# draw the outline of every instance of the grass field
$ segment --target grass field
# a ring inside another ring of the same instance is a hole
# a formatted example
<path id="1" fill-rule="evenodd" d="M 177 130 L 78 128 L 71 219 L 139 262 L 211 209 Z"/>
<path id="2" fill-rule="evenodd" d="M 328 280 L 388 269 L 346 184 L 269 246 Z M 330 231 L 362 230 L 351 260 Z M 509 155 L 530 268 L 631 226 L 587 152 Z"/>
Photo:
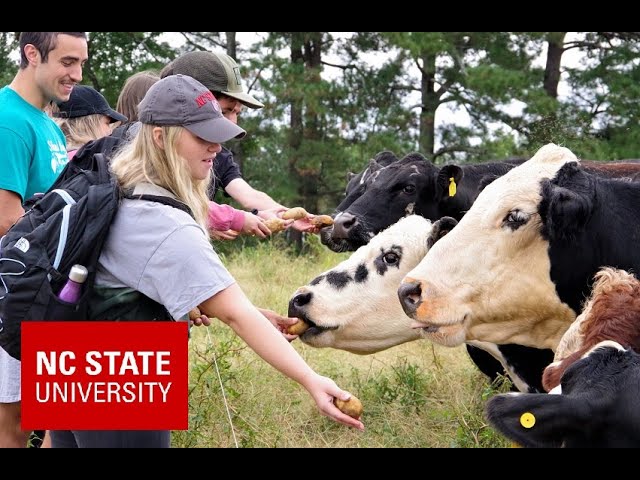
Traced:
<path id="1" fill-rule="evenodd" d="M 312 367 L 361 399 L 365 410 L 362 418 L 367 431 L 359 432 L 340 425 L 321 415 L 304 389 L 266 364 L 221 322 L 215 322 L 211 327 L 193 329 L 190 344 L 191 365 L 190 384 L 190 430 L 174 432 L 173 445 L 177 447 L 416 447 L 509 447 L 507 441 L 487 425 L 483 415 L 484 403 L 489 396 L 507 387 L 492 388 L 468 358 L 465 349 L 436 346 L 425 340 L 412 342 L 372 355 L 361 356 L 333 349 L 314 349 L 297 340 L 292 344 Z M 255 305 L 286 314 L 288 299 L 295 289 L 344 259 L 348 254 L 336 254 L 316 245 L 303 255 L 298 256 L 273 239 L 223 256 L 223 261 Z"/>

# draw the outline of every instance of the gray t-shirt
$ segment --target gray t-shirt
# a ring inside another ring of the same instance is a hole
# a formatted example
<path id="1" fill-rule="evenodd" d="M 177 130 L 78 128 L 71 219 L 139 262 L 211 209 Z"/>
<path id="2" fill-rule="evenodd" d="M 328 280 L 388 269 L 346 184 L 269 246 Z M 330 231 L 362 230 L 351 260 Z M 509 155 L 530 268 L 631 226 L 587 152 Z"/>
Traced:
<path id="1" fill-rule="evenodd" d="M 188 214 L 176 208 L 152 201 L 124 199 L 117 211 L 99 259 L 96 280 L 97 285 L 112 288 L 131 287 L 165 306 L 174 319 L 178 320 L 205 300 L 236 282 L 224 266 L 210 244 L 208 235 Z M 137 186 L 133 194 L 148 194 L 175 197 L 165 189 L 148 184 Z"/>

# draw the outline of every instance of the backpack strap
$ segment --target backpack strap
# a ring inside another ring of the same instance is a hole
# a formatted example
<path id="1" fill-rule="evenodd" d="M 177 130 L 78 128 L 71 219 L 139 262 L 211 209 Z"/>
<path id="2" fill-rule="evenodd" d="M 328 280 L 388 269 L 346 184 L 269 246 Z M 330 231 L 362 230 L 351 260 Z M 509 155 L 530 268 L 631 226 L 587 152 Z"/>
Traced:
<path id="1" fill-rule="evenodd" d="M 152 201 L 173 207 L 183 211 L 188 214 L 195 219 L 195 218 L 189 206 L 182 202 L 178 200 L 174 199 L 170 197 L 158 195 L 142 194 L 133 195 L 130 191 L 125 191 L 123 197 L 129 199 L 136 199 L 143 200 Z"/>

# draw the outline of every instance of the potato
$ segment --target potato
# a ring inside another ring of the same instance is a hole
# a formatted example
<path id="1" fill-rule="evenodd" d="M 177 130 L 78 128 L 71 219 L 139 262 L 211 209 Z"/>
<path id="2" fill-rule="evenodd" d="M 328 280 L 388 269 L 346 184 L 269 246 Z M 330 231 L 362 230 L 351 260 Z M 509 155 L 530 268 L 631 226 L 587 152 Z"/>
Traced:
<path id="1" fill-rule="evenodd" d="M 345 414 L 357 419 L 362 415 L 363 411 L 363 406 L 360 400 L 351 394 L 350 400 L 346 401 L 341 400 L 336 397 L 334 399 L 334 404 Z"/>
<path id="2" fill-rule="evenodd" d="M 311 219 L 311 223 L 316 226 L 322 227 L 329 226 L 333 225 L 334 222 L 332 217 L 328 215 L 318 215 Z"/>
<path id="3" fill-rule="evenodd" d="M 296 207 L 286 211 L 282 214 L 281 218 L 285 220 L 291 220 L 289 219 L 297 220 L 308 217 L 307 211 L 302 207 Z"/>
<path id="4" fill-rule="evenodd" d="M 283 220 L 279 218 L 271 218 L 269 219 L 264 221 L 264 223 L 271 232 L 272 234 L 275 233 L 279 232 L 285 229 L 285 224 L 287 223 Z"/>
<path id="5" fill-rule="evenodd" d="M 197 319 L 201 317 L 201 313 L 198 307 L 195 307 L 195 308 L 189 311 L 189 318 L 191 321 L 195 321 Z"/>
<path id="6" fill-rule="evenodd" d="M 310 325 L 302 320 L 299 320 L 298 322 L 292 325 L 289 325 L 286 329 L 287 333 L 291 335 L 300 335 L 306 331 L 310 326 Z"/>

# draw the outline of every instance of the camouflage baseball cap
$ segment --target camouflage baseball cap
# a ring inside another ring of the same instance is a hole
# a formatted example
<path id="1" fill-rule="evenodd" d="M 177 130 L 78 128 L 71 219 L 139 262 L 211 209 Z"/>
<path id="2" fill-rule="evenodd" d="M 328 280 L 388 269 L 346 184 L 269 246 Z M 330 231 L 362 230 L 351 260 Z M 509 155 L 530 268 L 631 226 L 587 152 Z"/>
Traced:
<path id="1" fill-rule="evenodd" d="M 164 78 L 152 85 L 139 105 L 138 110 L 139 119 L 142 123 L 160 126 L 182 126 L 198 137 L 213 143 L 222 143 L 234 138 L 241 138 L 246 135 L 246 131 L 224 117 L 219 104 L 211 92 L 203 85 L 192 77 L 178 74 Z"/>
<path id="2" fill-rule="evenodd" d="M 204 51 L 187 52 L 175 59 L 162 70 L 160 74 L 161 78 L 177 74 L 189 75 L 197 80 L 213 92 L 219 92 L 236 99 L 246 106 L 254 109 L 263 108 L 264 104 L 245 92 L 242 86 L 242 79 L 240 75 L 240 68 L 233 58 L 223 53 L 216 53 Z"/>

